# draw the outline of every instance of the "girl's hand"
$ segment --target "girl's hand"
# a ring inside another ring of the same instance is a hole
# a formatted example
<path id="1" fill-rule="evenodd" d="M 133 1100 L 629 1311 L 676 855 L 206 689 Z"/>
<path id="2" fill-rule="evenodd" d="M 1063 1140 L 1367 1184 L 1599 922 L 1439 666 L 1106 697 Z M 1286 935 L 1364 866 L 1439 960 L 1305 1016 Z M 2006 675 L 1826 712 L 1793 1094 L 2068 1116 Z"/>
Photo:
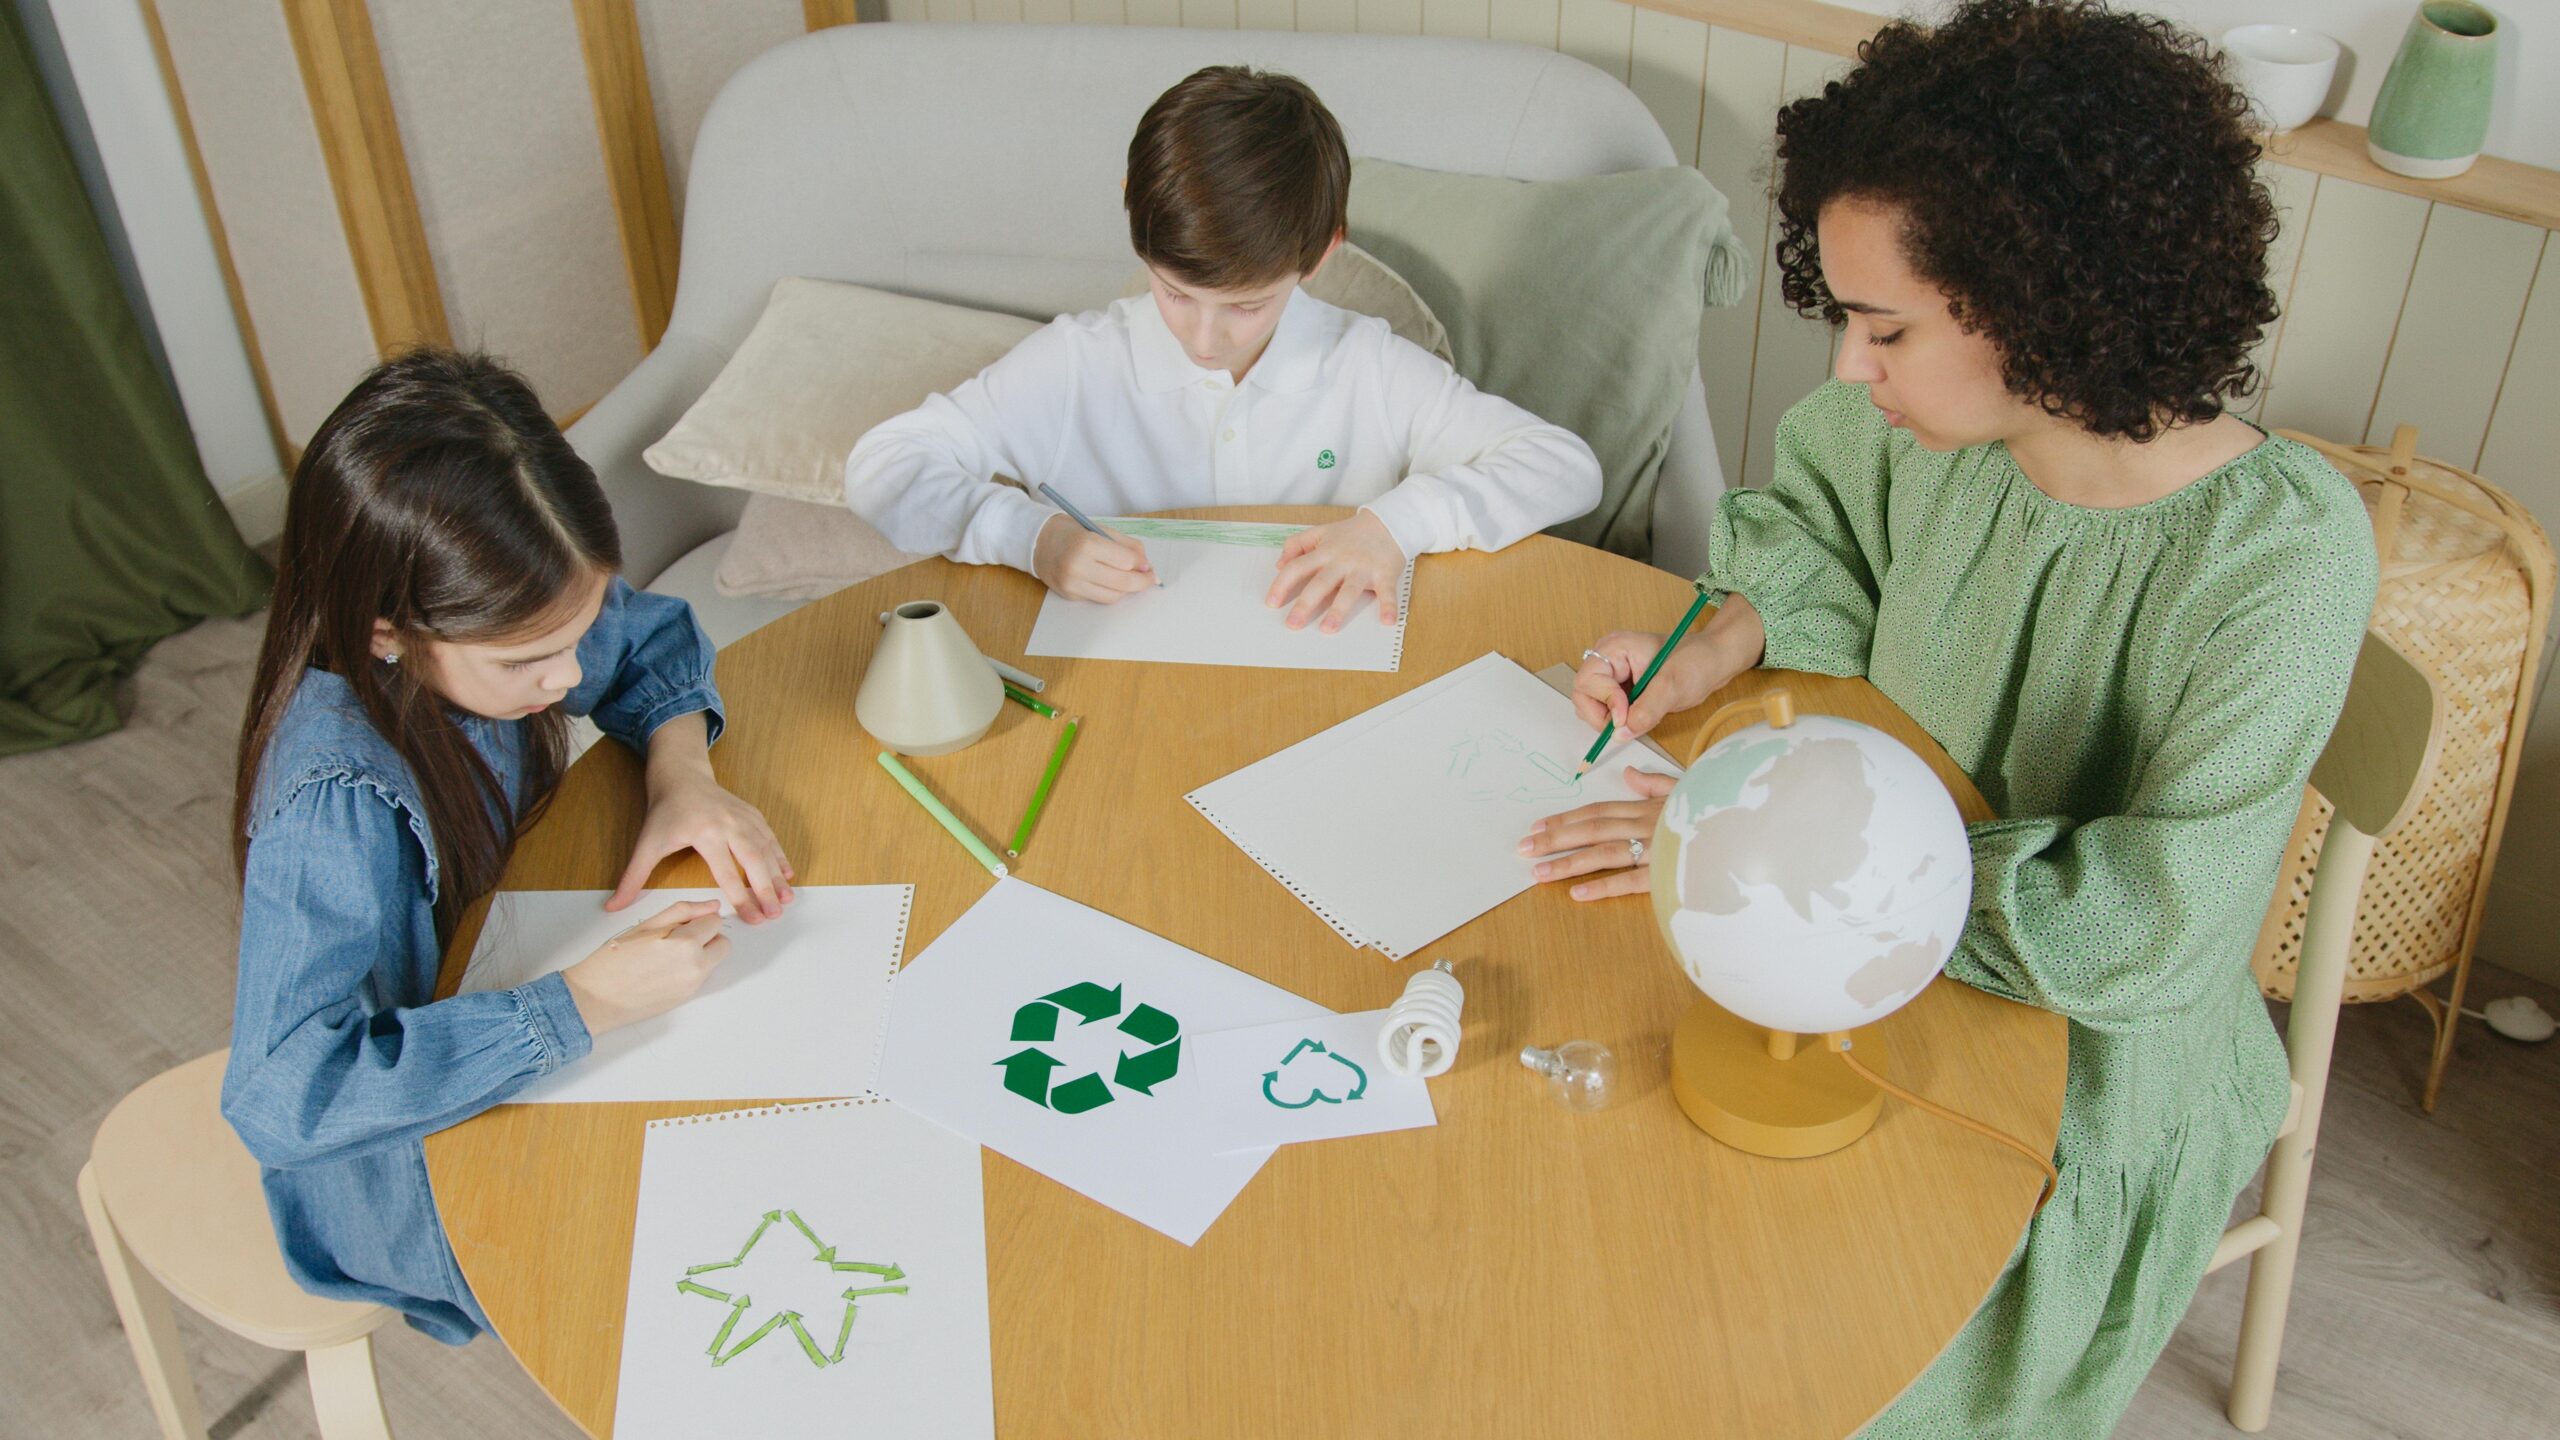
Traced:
<path id="1" fill-rule="evenodd" d="M 718 784 L 704 761 L 699 769 L 651 764 L 649 808 L 631 859 L 605 910 L 618 911 L 637 899 L 654 867 L 666 857 L 690 849 L 702 855 L 729 906 L 751 925 L 779 917 L 791 899 L 794 870 L 762 813 Z"/>
<path id="2" fill-rule="evenodd" d="M 1280 553 L 1275 580 L 1266 596 L 1266 607 L 1277 608 L 1298 598 L 1285 622 L 1291 630 L 1302 629 L 1322 612 L 1321 633 L 1337 633 L 1372 593 L 1377 597 L 1380 621 L 1394 623 L 1396 597 L 1408 560 L 1382 520 L 1365 509 L 1350 518 L 1303 530 L 1289 537 Z"/>
<path id="3" fill-rule="evenodd" d="M 1061 513 L 1048 518 L 1035 540 L 1032 572 L 1051 590 L 1068 598 L 1108 605 L 1160 583 L 1140 541 L 1109 531 L 1097 536 Z"/>
<path id="4" fill-rule="evenodd" d="M 1539 862 L 1532 873 L 1539 882 L 1589 874 L 1602 877 L 1571 888 L 1571 898 L 1582 901 L 1650 891 L 1650 862 L 1636 863 L 1631 841 L 1651 839 L 1667 797 L 1680 778 L 1629 767 L 1624 772 L 1629 783 L 1644 799 L 1596 803 L 1538 821 L 1518 848 L 1523 855 L 1558 857 Z M 1654 687 L 1648 687 L 1648 697 L 1663 679 L 1657 675 Z"/>
<path id="5" fill-rule="evenodd" d="M 1717 664 L 1713 650 L 1700 638 L 1685 639 L 1665 660 L 1640 699 L 1630 702 L 1627 694 L 1660 649 L 1662 635 L 1623 631 L 1610 633 L 1593 644 L 1576 673 L 1572 695 L 1577 715 L 1596 732 L 1604 723 L 1614 723 L 1622 739 L 1648 734 L 1666 716 L 1698 705 L 1739 672 Z"/>
<path id="6" fill-rule="evenodd" d="M 676 903 L 607 942 L 605 946 L 561 973 L 591 1036 L 664 1013 L 692 997 L 727 954 L 731 943 L 721 931 L 719 902 L 703 901 Z"/>

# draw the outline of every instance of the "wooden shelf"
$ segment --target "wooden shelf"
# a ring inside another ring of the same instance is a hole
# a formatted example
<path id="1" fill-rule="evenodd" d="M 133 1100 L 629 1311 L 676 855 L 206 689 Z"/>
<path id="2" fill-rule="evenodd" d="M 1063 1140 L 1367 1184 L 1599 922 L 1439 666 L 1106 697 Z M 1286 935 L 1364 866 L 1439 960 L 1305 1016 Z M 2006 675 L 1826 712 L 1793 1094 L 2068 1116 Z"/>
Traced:
<path id="1" fill-rule="evenodd" d="M 2549 229 L 2560 229 L 2560 171 L 2485 155 L 2463 176 L 2441 181 L 2417 180 L 2387 172 L 2368 158 L 2365 127 L 2330 119 L 2318 119 L 2267 142 L 2267 156 L 2277 163 Z M 1830 54 L 1851 55 L 1887 18 L 1821 0 L 1632 0 L 1637 6 Z"/>
<path id="2" fill-rule="evenodd" d="M 2365 127 L 2330 119 L 2316 119 L 2294 131 L 2273 137 L 2266 143 L 2269 160 L 2363 184 L 2550 229 L 2560 228 L 2560 172 L 2516 161 L 2483 155 L 2466 174 L 2446 180 L 2415 180 L 2380 168 L 2367 155 Z"/>

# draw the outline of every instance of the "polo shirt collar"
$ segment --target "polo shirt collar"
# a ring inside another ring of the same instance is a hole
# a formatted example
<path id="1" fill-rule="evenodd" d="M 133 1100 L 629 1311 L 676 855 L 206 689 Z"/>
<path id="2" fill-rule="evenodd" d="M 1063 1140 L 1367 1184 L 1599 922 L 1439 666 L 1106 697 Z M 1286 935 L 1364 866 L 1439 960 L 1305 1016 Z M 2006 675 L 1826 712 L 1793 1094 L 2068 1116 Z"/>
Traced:
<path id="1" fill-rule="evenodd" d="M 1323 339 L 1322 304 L 1300 290 L 1293 291 L 1263 355 L 1246 375 L 1243 384 L 1278 393 L 1302 392 L 1313 387 L 1321 376 Z M 1183 388 L 1220 373 L 1194 365 L 1181 341 L 1170 333 L 1151 294 L 1128 299 L 1134 376 L 1142 393 L 1161 393 Z"/>

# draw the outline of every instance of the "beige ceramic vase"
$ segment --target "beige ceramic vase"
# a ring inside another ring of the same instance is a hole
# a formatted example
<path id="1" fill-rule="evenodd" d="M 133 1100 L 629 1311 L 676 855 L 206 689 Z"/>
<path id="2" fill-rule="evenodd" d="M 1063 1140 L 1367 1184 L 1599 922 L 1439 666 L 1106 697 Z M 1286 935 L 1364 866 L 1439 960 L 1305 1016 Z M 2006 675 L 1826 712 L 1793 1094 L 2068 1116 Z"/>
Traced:
<path id="1" fill-rule="evenodd" d="M 903 603 L 888 613 L 877 648 L 856 696 L 856 716 L 863 729 L 889 750 L 907 756 L 934 756 L 956 751 L 976 742 L 989 729 L 1004 701 L 1001 681 L 961 626 L 938 600 Z"/>

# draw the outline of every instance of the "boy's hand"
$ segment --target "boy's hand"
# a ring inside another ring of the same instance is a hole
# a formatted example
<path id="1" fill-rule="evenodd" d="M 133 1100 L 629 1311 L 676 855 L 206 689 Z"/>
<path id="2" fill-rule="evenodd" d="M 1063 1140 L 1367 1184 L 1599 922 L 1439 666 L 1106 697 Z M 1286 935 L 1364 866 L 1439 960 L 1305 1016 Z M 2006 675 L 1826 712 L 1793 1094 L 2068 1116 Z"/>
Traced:
<path id="1" fill-rule="evenodd" d="M 1397 591 L 1408 560 L 1382 520 L 1365 509 L 1348 519 L 1310 528 L 1289 537 L 1281 550 L 1274 582 L 1266 597 L 1266 606 L 1276 608 L 1297 599 L 1285 623 L 1292 629 L 1302 629 L 1321 612 L 1323 633 L 1337 633 L 1371 593 L 1377 597 L 1379 619 L 1384 623 L 1394 623 Z"/>
<path id="2" fill-rule="evenodd" d="M 1160 583 L 1139 541 L 1110 531 L 1097 536 L 1062 514 L 1050 516 L 1035 539 L 1032 573 L 1053 591 L 1068 598 L 1109 605 Z"/>

